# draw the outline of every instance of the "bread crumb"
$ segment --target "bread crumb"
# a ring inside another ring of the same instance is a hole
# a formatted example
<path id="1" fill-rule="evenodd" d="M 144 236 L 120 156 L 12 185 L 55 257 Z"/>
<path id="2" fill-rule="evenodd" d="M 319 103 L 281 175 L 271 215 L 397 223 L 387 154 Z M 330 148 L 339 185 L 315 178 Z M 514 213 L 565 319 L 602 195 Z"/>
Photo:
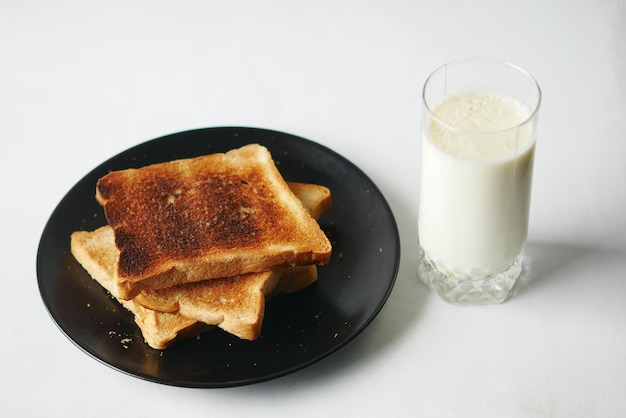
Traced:
<path id="1" fill-rule="evenodd" d="M 132 342 L 132 338 L 128 338 L 128 337 L 120 340 L 120 342 L 125 349 L 128 349 L 128 344 Z"/>

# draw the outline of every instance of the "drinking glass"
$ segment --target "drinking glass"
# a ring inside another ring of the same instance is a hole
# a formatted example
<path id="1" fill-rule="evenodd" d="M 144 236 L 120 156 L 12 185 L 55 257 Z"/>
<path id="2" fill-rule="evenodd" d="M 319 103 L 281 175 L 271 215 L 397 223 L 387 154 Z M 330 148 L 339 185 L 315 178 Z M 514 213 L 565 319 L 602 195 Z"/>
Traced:
<path id="1" fill-rule="evenodd" d="M 510 63 L 488 58 L 471 58 L 448 63 L 435 70 L 426 80 L 423 90 L 420 187 L 418 222 L 419 250 L 418 277 L 433 291 L 446 301 L 455 304 L 491 304 L 505 301 L 523 269 L 522 257 L 527 237 L 533 166 L 541 91 L 539 85 L 529 73 Z"/>

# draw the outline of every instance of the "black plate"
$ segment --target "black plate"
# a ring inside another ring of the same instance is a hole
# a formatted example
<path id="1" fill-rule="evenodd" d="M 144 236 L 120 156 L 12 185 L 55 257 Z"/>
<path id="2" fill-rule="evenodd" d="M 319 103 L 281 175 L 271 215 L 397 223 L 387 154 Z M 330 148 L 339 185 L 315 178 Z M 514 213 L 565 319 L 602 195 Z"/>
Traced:
<path id="1" fill-rule="evenodd" d="M 383 306 L 393 287 L 399 266 L 400 248 L 397 226 L 390 208 L 380 191 L 362 171 L 346 159 L 320 144 L 284 133 L 259 129 L 226 127 L 195 130 L 161 137 L 129 149 L 105 162 L 88 174 L 69 191 L 52 214 L 42 234 L 37 257 L 37 272 L 41 296 L 53 319 L 68 338 L 88 354 L 119 371 L 154 382 L 185 387 L 223 387 L 249 384 L 271 379 L 296 371 L 321 359 L 348 343 L 371 322 Z M 267 304 L 261 339 L 254 341 L 243 341 L 217 330 L 203 334 L 198 338 L 180 342 L 163 351 L 151 349 L 144 341 L 133 321 L 133 316 L 108 295 L 75 261 L 69 250 L 70 232 L 81 229 L 92 230 L 106 223 L 102 210 L 94 198 L 96 180 L 109 171 L 233 149 L 249 143 L 260 143 L 270 150 L 282 174 L 287 180 L 323 184 L 332 190 L 333 208 L 320 219 L 320 224 L 333 244 L 333 256 L 329 264 L 319 268 L 318 282 L 296 294 L 278 296 Z"/>

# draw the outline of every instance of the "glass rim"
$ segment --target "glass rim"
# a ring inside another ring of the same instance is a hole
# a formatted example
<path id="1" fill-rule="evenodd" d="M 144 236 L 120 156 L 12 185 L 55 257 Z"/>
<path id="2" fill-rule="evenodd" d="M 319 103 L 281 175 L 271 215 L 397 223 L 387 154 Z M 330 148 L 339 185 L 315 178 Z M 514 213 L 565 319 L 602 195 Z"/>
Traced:
<path id="1" fill-rule="evenodd" d="M 424 107 L 428 112 L 431 118 L 438 124 L 448 130 L 459 133 L 484 135 L 501 134 L 508 131 L 519 129 L 536 118 L 542 102 L 542 93 L 541 88 L 535 77 L 526 70 L 519 66 L 506 61 L 495 58 L 483 57 L 471 57 L 451 61 L 441 65 L 431 72 L 424 83 L 422 90 L 422 100 Z M 491 131 L 482 132 L 458 128 L 451 125 L 437 117 L 426 99 L 426 90 L 429 83 L 436 74 L 451 65 L 461 64 L 467 62 L 489 62 L 505 66 L 515 70 L 530 80 L 537 90 L 537 100 L 536 104 L 526 119 L 517 124 L 507 128 Z"/>

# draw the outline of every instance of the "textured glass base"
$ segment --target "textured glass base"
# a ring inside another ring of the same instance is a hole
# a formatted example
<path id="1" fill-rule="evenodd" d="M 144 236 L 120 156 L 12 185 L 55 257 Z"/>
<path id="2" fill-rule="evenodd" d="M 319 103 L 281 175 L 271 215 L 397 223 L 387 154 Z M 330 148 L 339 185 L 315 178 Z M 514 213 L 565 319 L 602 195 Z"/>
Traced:
<path id="1" fill-rule="evenodd" d="M 418 262 L 418 275 L 421 281 L 448 303 L 455 304 L 477 305 L 482 304 L 496 304 L 505 301 L 522 272 L 522 260 L 520 255 L 513 264 L 503 271 L 487 277 L 478 278 L 463 276 L 459 277 L 457 273 L 441 270 L 439 266 L 426 258 L 421 247 Z"/>

